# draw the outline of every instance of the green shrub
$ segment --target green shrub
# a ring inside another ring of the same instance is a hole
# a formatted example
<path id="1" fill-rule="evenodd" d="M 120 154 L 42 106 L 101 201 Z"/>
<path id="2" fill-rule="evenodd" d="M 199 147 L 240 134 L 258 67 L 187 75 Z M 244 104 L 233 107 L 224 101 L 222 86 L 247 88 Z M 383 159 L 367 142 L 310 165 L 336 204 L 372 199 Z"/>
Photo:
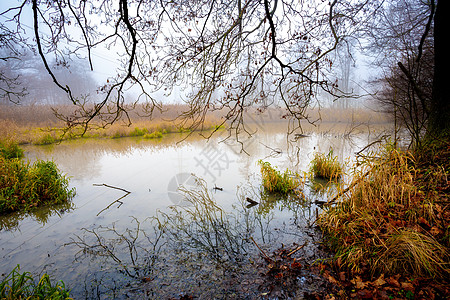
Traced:
<path id="1" fill-rule="evenodd" d="M 37 284 L 29 272 L 20 273 L 20 266 L 18 265 L 4 278 L 0 284 L 0 298 L 3 299 L 70 299 L 69 290 L 66 289 L 63 280 L 53 285 L 48 275 L 44 274 Z"/>
<path id="2" fill-rule="evenodd" d="M 32 164 L 23 161 L 19 159 L 6 159 L 0 156 L 0 213 L 10 212 L 20 210 L 28 210 L 41 205 L 60 204 L 69 200 L 73 197 L 75 193 L 74 189 L 69 189 L 68 184 L 68 179 L 64 176 L 60 174 L 55 163 L 51 161 L 45 161 L 39 160 Z"/>
<path id="3" fill-rule="evenodd" d="M 23 156 L 23 151 L 19 146 L 17 143 L 11 142 L 1 142 L 0 140 L 0 156 L 1 156 L 7 159 L 18 158 L 22 158 Z"/>
<path id="4" fill-rule="evenodd" d="M 40 138 L 34 142 L 34 144 L 39 145 L 49 145 L 55 143 L 55 139 L 54 138 L 51 134 L 47 133 Z"/>
<path id="5" fill-rule="evenodd" d="M 142 129 L 141 129 L 137 127 L 136 126 L 132 132 L 131 130 L 130 136 L 143 136 L 148 133 L 148 130 L 144 128 Z"/>
<path id="6" fill-rule="evenodd" d="M 161 138 L 163 137 L 163 133 L 159 131 L 155 131 L 151 133 L 149 133 L 144 135 L 144 138 L 148 139 Z"/>

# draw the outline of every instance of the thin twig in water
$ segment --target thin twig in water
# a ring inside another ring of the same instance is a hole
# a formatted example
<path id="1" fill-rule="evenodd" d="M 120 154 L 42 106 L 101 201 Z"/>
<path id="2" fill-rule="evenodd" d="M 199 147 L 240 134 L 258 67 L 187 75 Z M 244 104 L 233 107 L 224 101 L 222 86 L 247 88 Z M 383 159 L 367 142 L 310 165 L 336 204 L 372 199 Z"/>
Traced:
<path id="1" fill-rule="evenodd" d="M 128 194 L 132 192 L 130 192 L 122 188 L 117 187 L 105 184 L 93 184 L 93 186 L 104 186 L 110 188 L 119 190 L 123 191 Z"/>
<path id="2" fill-rule="evenodd" d="M 103 186 L 114 189 L 120 190 L 126 193 L 126 194 L 122 196 L 116 200 L 112 202 L 106 207 L 99 212 L 96 216 L 98 216 L 104 211 L 108 209 L 115 203 L 120 203 L 118 207 L 116 208 L 118 208 L 124 203 L 121 201 L 119 201 L 129 195 L 131 192 L 128 191 L 122 188 L 117 187 L 105 184 L 92 184 L 95 186 Z"/>
<path id="3" fill-rule="evenodd" d="M 306 241 L 303 245 L 299 246 L 298 247 L 287 254 L 287 257 L 289 257 L 306 246 L 307 244 L 307 243 Z"/>
<path id="4" fill-rule="evenodd" d="M 253 238 L 254 237 L 250 237 L 250 238 L 253 242 L 263 255 L 266 259 L 273 263 L 275 261 L 272 259 L 261 249 Z"/>

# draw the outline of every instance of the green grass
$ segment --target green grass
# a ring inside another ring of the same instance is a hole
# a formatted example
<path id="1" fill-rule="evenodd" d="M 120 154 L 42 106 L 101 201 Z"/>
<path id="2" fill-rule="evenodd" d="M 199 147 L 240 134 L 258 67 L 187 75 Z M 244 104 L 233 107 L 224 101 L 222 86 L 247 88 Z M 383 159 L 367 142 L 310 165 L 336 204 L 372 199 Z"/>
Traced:
<path id="1" fill-rule="evenodd" d="M 150 139 L 161 138 L 163 137 L 163 133 L 159 131 L 153 131 L 155 132 L 145 134 L 143 137 L 146 139 Z"/>
<path id="2" fill-rule="evenodd" d="M 314 157 L 311 163 L 310 169 L 310 173 L 315 177 L 316 177 L 328 180 L 336 180 L 340 179 L 343 174 L 342 168 L 338 161 L 337 157 L 333 156 L 333 150 L 330 150 L 328 154 L 326 155 L 322 153 L 315 153 Z"/>
<path id="3" fill-rule="evenodd" d="M 148 133 L 148 130 L 144 128 L 135 127 L 133 131 L 131 131 L 130 136 L 143 136 Z"/>
<path id="4" fill-rule="evenodd" d="M 55 138 L 54 138 L 49 132 L 38 139 L 34 141 L 34 144 L 39 145 L 48 145 L 52 144 L 56 142 Z"/>
<path id="5" fill-rule="evenodd" d="M 18 265 L 4 278 L 0 284 L 0 298 L 5 299 L 70 299 L 69 290 L 67 290 L 63 281 L 60 281 L 53 285 L 48 275 L 44 274 L 37 284 L 33 279 L 30 272 L 20 273 L 20 266 Z"/>
<path id="6" fill-rule="evenodd" d="M 23 155 L 23 150 L 19 147 L 17 143 L 12 142 L 0 141 L 0 156 L 1 156 L 7 159 L 18 158 L 22 158 L 24 154 Z"/>
<path id="7" fill-rule="evenodd" d="M 4 213 L 22 210 L 30 210 L 39 206 L 65 203 L 71 199 L 75 194 L 75 190 L 68 187 L 68 178 L 61 174 L 56 165 L 53 161 L 48 161 L 38 160 L 32 164 L 17 158 L 8 159 L 6 155 L 0 157 L 0 213 Z"/>
<path id="8" fill-rule="evenodd" d="M 260 165 L 263 183 L 264 189 L 270 193 L 278 193 L 284 195 L 295 192 L 302 182 L 297 178 L 299 178 L 298 174 L 294 173 L 288 169 L 287 169 L 282 173 L 273 167 L 271 165 L 269 162 L 264 162 L 259 159 L 258 164 Z"/>

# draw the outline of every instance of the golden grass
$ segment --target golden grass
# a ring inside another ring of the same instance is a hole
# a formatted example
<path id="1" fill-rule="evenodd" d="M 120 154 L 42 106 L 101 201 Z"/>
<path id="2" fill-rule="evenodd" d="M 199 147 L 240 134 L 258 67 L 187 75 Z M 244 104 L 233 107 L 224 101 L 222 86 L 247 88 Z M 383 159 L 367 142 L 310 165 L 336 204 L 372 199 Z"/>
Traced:
<path id="1" fill-rule="evenodd" d="M 69 132 L 64 135 L 64 123 L 60 120 L 56 118 L 50 106 L 37 105 L 31 106 L 20 106 L 2 105 L 0 111 L 0 140 L 12 140 L 16 143 L 21 144 L 26 144 L 30 143 L 40 145 L 49 144 L 60 141 L 62 139 L 69 139 L 77 136 L 81 133 L 80 129 Z M 182 123 L 175 120 L 186 107 L 179 105 L 168 105 L 163 112 L 155 111 L 151 118 L 145 116 L 144 107 L 139 106 L 130 112 L 131 126 L 127 120 L 119 120 L 113 124 L 105 127 L 97 126 L 94 125 L 83 137 L 106 138 L 115 138 L 135 136 L 141 136 L 145 138 L 159 138 L 168 133 L 182 132 L 186 132 L 191 124 L 189 121 Z M 208 114 L 203 122 L 203 126 L 195 130 L 212 130 L 217 128 L 222 122 L 219 114 Z M 59 113 L 68 114 L 72 111 L 73 107 L 69 106 L 57 106 Z"/>
<path id="2" fill-rule="evenodd" d="M 425 192 L 418 188 L 414 157 L 410 154 L 388 146 L 374 155 L 366 158 L 354 172 L 352 182 L 348 183 L 349 188 L 341 192 L 338 203 L 324 211 L 320 216 L 317 222 L 327 236 L 329 245 L 336 253 L 336 259 L 340 260 L 341 264 L 351 270 L 357 272 L 364 266 L 368 266 L 374 273 L 407 273 L 417 276 L 439 277 L 444 278 L 449 275 L 449 251 L 445 236 L 446 228 L 445 222 L 438 222 L 437 217 L 442 211 L 435 194 Z M 428 224 L 425 227 L 418 224 Z"/>
<path id="3" fill-rule="evenodd" d="M 301 193 L 298 189 L 303 186 L 303 181 L 301 180 L 299 175 L 287 169 L 283 173 L 279 171 L 270 165 L 270 163 L 259 160 L 258 163 L 260 166 L 262 176 L 263 184 L 263 188 L 270 193 L 278 193 L 282 195 L 286 195 L 290 193 Z"/>
<path id="4" fill-rule="evenodd" d="M 429 276 L 444 275 L 442 272 L 443 268 L 448 270 L 448 256 L 448 250 L 431 236 L 420 233 L 412 229 L 401 229 L 398 233 L 391 236 L 385 241 L 386 249 L 382 251 L 380 257 L 374 261 L 374 267 L 383 271 L 396 270 L 406 270 L 411 274 L 418 276 Z"/>

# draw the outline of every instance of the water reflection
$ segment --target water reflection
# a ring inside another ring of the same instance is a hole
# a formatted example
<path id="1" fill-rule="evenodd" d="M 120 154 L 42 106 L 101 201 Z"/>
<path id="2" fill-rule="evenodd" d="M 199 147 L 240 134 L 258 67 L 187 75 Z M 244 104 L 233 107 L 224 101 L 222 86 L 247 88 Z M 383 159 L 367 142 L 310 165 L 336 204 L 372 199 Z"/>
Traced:
<path id="1" fill-rule="evenodd" d="M 4 215 L 0 215 L 0 231 L 5 230 L 12 231 L 19 230 L 21 221 L 27 218 L 31 218 L 42 226 L 46 225 L 49 219 L 53 216 L 57 216 L 61 218 L 65 213 L 68 213 L 74 209 L 74 204 L 71 202 L 65 202 L 57 205 L 42 207 L 31 210 L 27 212 L 15 212 Z"/>
<path id="2" fill-rule="evenodd" d="M 316 252 L 314 242 L 309 236 L 302 236 L 283 222 L 283 226 L 272 226 L 275 214 L 274 210 L 294 212 L 296 216 L 293 226 L 301 226 L 299 220 L 304 207 L 300 202 L 287 198 L 261 199 L 261 201 L 273 201 L 270 209 L 263 205 L 264 209 L 246 209 L 244 198 L 250 195 L 249 191 L 256 191 L 260 187 L 248 186 L 238 189 L 240 201 L 232 212 L 228 212 L 218 205 L 205 181 L 196 177 L 196 187 L 180 188 L 184 198 L 183 205 L 174 205 L 166 212 L 160 211 L 155 217 L 145 219 L 142 223 L 132 217 L 132 226 L 121 231 L 114 224 L 109 227 L 100 226 L 93 229 L 82 228 L 82 234 L 74 236 L 68 245 L 76 245 L 79 249 L 74 260 L 81 261 L 88 259 L 102 266 L 102 270 L 87 278 L 84 294 L 88 298 L 112 297 L 117 298 L 142 296 L 166 299 L 180 296 L 180 291 L 189 291 L 190 295 L 204 299 L 230 297 L 242 298 L 249 297 L 256 297 L 261 294 L 260 285 L 264 283 L 264 279 L 261 275 L 263 269 L 258 251 L 273 251 L 274 241 L 279 241 L 279 236 L 290 235 L 296 239 L 300 237 L 304 244 L 290 254 L 303 250 L 300 255 L 306 257 L 308 240 L 311 244 L 309 251 Z M 269 197 L 266 193 L 261 198 Z"/>

